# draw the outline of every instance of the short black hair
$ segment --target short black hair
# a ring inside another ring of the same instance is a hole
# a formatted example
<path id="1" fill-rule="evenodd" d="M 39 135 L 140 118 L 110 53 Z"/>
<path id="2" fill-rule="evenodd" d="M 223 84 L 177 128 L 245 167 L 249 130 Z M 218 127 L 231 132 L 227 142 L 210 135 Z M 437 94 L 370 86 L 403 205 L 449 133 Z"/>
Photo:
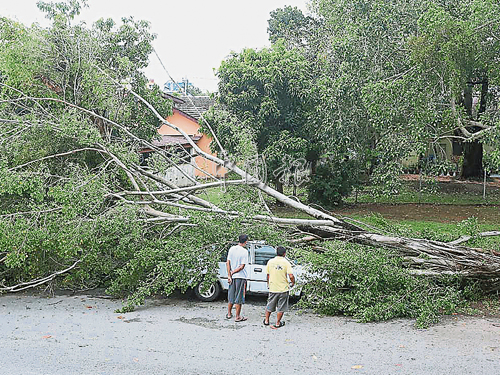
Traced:
<path id="1" fill-rule="evenodd" d="M 277 255 L 280 256 L 285 256 L 283 255 L 287 252 L 286 251 L 285 247 L 281 246 L 278 246 L 276 250 L 277 251 Z"/>
<path id="2" fill-rule="evenodd" d="M 239 243 L 243 244 L 243 243 L 247 242 L 248 238 L 248 235 L 244 234 L 241 234 L 239 237 Z"/>

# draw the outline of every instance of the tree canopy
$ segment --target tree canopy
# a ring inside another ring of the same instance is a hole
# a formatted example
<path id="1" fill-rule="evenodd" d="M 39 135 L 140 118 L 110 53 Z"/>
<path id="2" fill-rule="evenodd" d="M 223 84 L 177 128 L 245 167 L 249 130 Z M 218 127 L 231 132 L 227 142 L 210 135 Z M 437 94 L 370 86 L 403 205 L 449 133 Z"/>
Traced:
<path id="1" fill-rule="evenodd" d="M 114 21 L 101 19 L 90 27 L 82 23 L 71 25 L 77 12 L 70 1 L 63 6 L 42 5 L 53 21 L 50 27 L 26 26 L 5 18 L 0 19 L 0 152 L 0 292 L 21 290 L 43 284 L 63 274 L 59 286 L 75 289 L 84 289 L 105 284 L 114 295 L 136 292 L 135 304 L 154 291 L 170 293 L 176 288 L 184 289 L 214 274 L 200 271 L 215 268 L 221 249 L 199 254 L 200 249 L 234 239 L 243 230 L 255 238 L 266 238 L 271 244 L 280 232 L 269 217 L 262 215 L 263 207 L 256 192 L 249 192 L 249 185 L 259 184 L 261 190 L 275 192 L 235 165 L 211 155 L 204 155 L 221 165 L 225 164 L 241 176 L 240 180 L 225 183 L 207 174 L 210 183 L 204 184 L 192 178 L 193 186 L 181 189 L 164 176 L 169 168 L 182 169 L 176 155 L 153 144 L 160 124 L 176 127 L 164 119 L 172 112 L 169 102 L 163 99 L 158 87 L 147 88 L 147 81 L 141 70 L 147 64 L 153 38 L 147 22 L 126 18 L 117 26 Z M 216 186 L 229 186 L 217 205 L 192 192 Z M 146 148 L 156 152 L 146 166 L 140 164 L 139 152 Z M 203 154 L 190 137 L 183 133 L 195 152 Z M 317 217 L 330 217 L 322 212 L 310 209 Z M 279 199 L 286 201 L 288 197 L 275 193 Z"/>
<path id="2" fill-rule="evenodd" d="M 317 64 L 304 55 L 301 49 L 291 48 L 284 43 L 282 38 L 270 47 L 259 50 L 246 49 L 239 53 L 234 53 L 223 62 L 216 73 L 220 80 L 216 106 L 204 117 L 213 125 L 214 131 L 229 151 L 244 158 L 251 143 L 254 151 L 263 157 L 268 179 L 276 184 L 281 192 L 281 184 L 288 179 L 283 174 L 292 174 L 299 170 L 316 169 L 317 164 L 324 160 L 335 161 L 331 163 L 343 164 L 355 154 L 350 142 L 356 135 L 331 119 L 337 116 L 343 117 L 334 111 L 338 97 L 334 93 L 336 81 L 324 74 L 318 75 L 319 70 Z M 304 180 L 298 179 L 293 185 L 300 185 Z M 335 202 L 339 201 L 340 196 L 335 195 Z M 350 192 L 349 187 L 343 194 Z"/>
<path id="3" fill-rule="evenodd" d="M 214 123 L 214 131 L 232 154 L 247 156 L 242 151 L 249 147 L 243 143 L 251 143 L 257 153 L 263 155 L 266 160 L 269 179 L 276 181 L 277 177 L 273 173 L 287 155 L 295 159 L 306 158 L 314 148 L 315 128 L 320 127 L 312 115 L 315 109 L 314 81 L 310 75 L 307 60 L 293 49 L 286 49 L 283 43 L 276 43 L 271 48 L 258 51 L 247 49 L 233 55 L 222 62 L 217 74 L 220 80 L 217 105 L 205 116 L 209 122 Z M 233 118 L 237 126 L 227 127 L 226 117 Z M 221 118 L 219 112 L 228 114 Z"/>
<path id="4" fill-rule="evenodd" d="M 326 93 L 330 99 L 330 116 L 323 120 L 323 127 L 347 128 L 344 134 L 352 135 L 348 147 L 371 162 L 376 177 L 391 169 L 396 173 L 400 172 L 401 160 L 410 153 L 423 154 L 431 147 L 438 148 L 440 140 L 448 139 L 463 149 L 463 177 L 480 175 L 482 168 L 483 144 L 488 145 L 484 153 L 491 168 L 497 168 L 498 133 L 497 106 L 498 70 L 496 60 L 498 49 L 499 8 L 495 1 L 384 1 L 316 0 L 311 2 L 311 14 L 316 26 L 314 33 L 301 27 L 307 18 L 299 10 L 286 8 L 274 12 L 269 23 L 270 40 L 275 41 L 279 35 L 299 41 L 287 46 L 300 50 L 314 62 L 316 80 L 322 76 L 334 83 Z"/>

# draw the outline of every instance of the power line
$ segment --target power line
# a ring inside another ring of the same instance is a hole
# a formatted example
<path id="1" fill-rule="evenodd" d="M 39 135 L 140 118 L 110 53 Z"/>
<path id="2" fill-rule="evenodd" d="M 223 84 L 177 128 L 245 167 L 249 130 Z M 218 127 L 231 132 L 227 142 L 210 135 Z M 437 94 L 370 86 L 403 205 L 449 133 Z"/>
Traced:
<path id="1" fill-rule="evenodd" d="M 192 99 L 188 96 L 187 97 L 191 104 L 195 109 L 195 110 L 199 116 L 203 121 L 211 133 L 218 146 L 221 151 L 222 155 L 225 156 L 226 152 L 219 141 L 215 133 L 210 125 L 203 115 L 195 105 Z M 152 45 L 153 50 L 161 65 L 170 79 L 172 81 L 177 85 L 180 90 L 181 88 L 172 77 L 166 68 L 156 50 Z"/>

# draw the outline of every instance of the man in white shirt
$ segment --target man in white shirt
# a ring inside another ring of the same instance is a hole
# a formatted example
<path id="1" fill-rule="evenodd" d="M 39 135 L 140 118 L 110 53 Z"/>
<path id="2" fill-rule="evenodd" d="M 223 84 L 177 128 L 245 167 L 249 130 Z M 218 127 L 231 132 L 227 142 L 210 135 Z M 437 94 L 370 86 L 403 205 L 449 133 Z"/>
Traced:
<path id="1" fill-rule="evenodd" d="M 248 275 L 247 270 L 245 267 L 248 263 L 248 252 L 245 247 L 248 240 L 248 236 L 244 234 L 239 236 L 239 244 L 231 247 L 229 250 L 226 264 L 227 268 L 229 288 L 228 293 L 228 312 L 225 319 L 232 319 L 232 307 L 235 306 L 236 313 L 235 322 L 241 322 L 248 319 L 245 317 L 241 316 L 241 308 L 245 301 L 246 282 Z"/>

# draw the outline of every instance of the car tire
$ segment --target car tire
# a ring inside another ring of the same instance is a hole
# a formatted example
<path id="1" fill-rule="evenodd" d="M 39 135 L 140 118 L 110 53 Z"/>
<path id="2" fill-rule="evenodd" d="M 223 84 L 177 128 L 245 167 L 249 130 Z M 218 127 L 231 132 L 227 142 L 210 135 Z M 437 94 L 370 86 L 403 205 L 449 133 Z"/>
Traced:
<path id="1" fill-rule="evenodd" d="M 210 286 L 205 292 L 202 292 L 202 285 L 201 283 L 197 285 L 194 289 L 195 294 L 198 299 L 204 302 L 210 302 L 216 300 L 219 296 L 221 292 L 221 288 L 220 283 L 216 282 Z"/>
<path id="2" fill-rule="evenodd" d="M 295 303 L 299 302 L 299 300 L 303 297 L 303 293 L 301 291 L 300 295 L 290 295 L 289 299 L 291 303 L 295 304 Z"/>

